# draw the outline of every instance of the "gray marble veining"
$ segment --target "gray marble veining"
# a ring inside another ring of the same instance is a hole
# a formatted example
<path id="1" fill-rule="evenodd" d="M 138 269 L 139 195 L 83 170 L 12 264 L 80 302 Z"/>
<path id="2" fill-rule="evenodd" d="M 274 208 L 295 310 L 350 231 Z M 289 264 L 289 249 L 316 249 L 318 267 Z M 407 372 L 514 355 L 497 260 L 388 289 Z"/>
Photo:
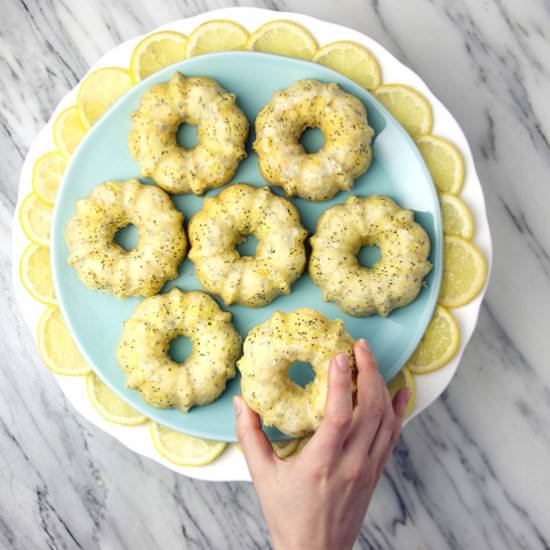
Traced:
<path id="1" fill-rule="evenodd" d="M 68 405 L 52 377 L 43 368 L 11 295 L 9 234 L 20 168 L 26 151 L 60 98 L 75 85 L 93 61 L 116 44 L 171 20 L 230 5 L 247 5 L 302 12 L 352 27 L 370 35 L 419 73 L 456 117 L 470 141 L 487 200 L 495 247 L 494 274 L 477 330 L 467 350 L 455 380 L 442 398 L 408 426 L 377 492 L 356 546 L 367 549 L 550 549 L 550 232 L 548 222 L 550 197 L 550 6 L 546 0 L 459 0 L 272 0 L 232 3 L 209 0 L 123 0 L 118 2 L 63 0 L 1 0 L 0 15 L 0 549 L 61 549 L 266 548 L 270 541 L 252 485 L 243 483 L 208 484 L 177 476 L 149 460 L 140 458 L 83 420 Z"/>

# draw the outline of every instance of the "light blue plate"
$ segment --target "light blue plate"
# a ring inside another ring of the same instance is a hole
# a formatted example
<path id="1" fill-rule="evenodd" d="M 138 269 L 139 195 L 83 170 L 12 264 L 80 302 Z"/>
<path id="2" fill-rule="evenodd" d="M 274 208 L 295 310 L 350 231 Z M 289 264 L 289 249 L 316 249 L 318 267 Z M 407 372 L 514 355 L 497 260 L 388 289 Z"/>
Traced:
<path id="1" fill-rule="evenodd" d="M 127 143 L 131 113 L 137 109 L 142 94 L 153 84 L 168 80 L 176 70 L 188 75 L 204 75 L 215 79 L 226 89 L 237 95 L 239 105 L 253 125 L 257 112 L 271 99 L 272 93 L 304 78 L 336 83 L 362 100 L 368 109 L 369 121 L 376 133 L 373 148 L 373 161 L 367 173 L 356 180 L 353 193 L 360 196 L 383 194 L 397 201 L 402 207 L 413 209 L 417 220 L 431 236 L 433 269 L 426 281 L 426 286 L 413 304 L 392 313 L 389 317 L 352 318 L 332 304 L 323 302 L 320 291 L 305 274 L 294 286 L 291 295 L 280 297 L 264 308 L 252 309 L 239 306 L 224 307 L 232 313 L 235 326 L 244 338 L 252 327 L 270 318 L 275 310 L 287 311 L 306 306 L 316 309 L 330 318 L 343 318 L 347 331 L 355 338 L 365 337 L 369 340 L 385 379 L 389 380 L 399 371 L 418 343 L 429 321 L 437 299 L 442 269 L 442 229 L 438 199 L 426 166 L 409 136 L 376 99 L 352 81 L 325 67 L 301 60 L 248 52 L 230 52 L 191 58 L 157 73 L 132 89 L 94 126 L 78 149 L 67 170 L 58 198 L 53 222 L 52 259 L 57 296 L 70 329 L 81 351 L 100 378 L 124 399 L 148 417 L 174 429 L 198 436 L 218 440 L 235 441 L 235 422 L 231 398 L 240 391 L 238 378 L 231 381 L 223 395 L 215 403 L 192 409 L 187 415 L 174 409 L 156 409 L 146 404 L 138 393 L 125 387 L 125 378 L 116 361 L 115 352 L 121 334 L 123 321 L 131 317 L 139 298 L 121 300 L 87 288 L 80 281 L 75 270 L 67 264 L 68 251 L 64 239 L 64 228 L 75 210 L 75 201 L 86 196 L 102 181 L 114 179 L 126 179 L 139 176 L 138 166 L 128 152 Z M 319 216 L 326 208 L 344 201 L 349 193 L 341 193 L 332 200 L 318 203 L 297 199 L 291 199 L 299 209 L 303 225 L 313 234 Z M 256 156 L 250 150 L 251 136 L 249 140 L 249 158 L 241 164 L 234 181 L 265 185 L 258 171 Z M 202 288 L 194 276 L 193 264 L 187 259 L 181 266 L 179 277 L 165 286 L 189 290 Z M 184 213 L 187 222 L 201 207 L 203 199 L 192 195 L 174 196 L 175 205 Z M 307 149 L 320 145 L 322 137 L 309 131 L 303 142 Z M 174 353 L 181 357 L 187 350 L 185 341 L 177 343 Z M 192 132 L 184 131 L 180 137 L 185 145 L 191 144 Z M 277 431 L 268 430 L 274 440 L 283 437 Z M 214 189 L 207 195 L 216 195 L 220 189 Z"/>

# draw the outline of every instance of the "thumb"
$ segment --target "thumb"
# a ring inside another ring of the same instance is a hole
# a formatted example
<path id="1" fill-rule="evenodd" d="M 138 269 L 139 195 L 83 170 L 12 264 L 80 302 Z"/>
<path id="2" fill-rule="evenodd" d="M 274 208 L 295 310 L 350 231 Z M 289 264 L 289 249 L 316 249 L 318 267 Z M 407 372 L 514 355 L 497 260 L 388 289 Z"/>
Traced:
<path id="1" fill-rule="evenodd" d="M 246 402 L 239 396 L 234 396 L 233 402 L 236 413 L 237 425 L 237 436 L 242 450 L 245 456 L 249 469 L 253 478 L 258 478 L 274 463 L 275 455 L 267 437 L 262 430 L 260 420 L 257 414 L 249 408 Z"/>

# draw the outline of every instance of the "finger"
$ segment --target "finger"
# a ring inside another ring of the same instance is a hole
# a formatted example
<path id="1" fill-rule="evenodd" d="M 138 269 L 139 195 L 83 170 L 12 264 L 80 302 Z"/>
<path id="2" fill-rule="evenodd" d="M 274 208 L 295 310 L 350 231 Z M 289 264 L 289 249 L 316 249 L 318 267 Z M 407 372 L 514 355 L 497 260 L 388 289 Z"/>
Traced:
<path id="1" fill-rule="evenodd" d="M 353 401 L 351 375 L 348 356 L 344 353 L 340 353 L 329 363 L 329 370 L 328 391 L 324 417 L 319 428 L 312 438 L 308 445 L 308 450 L 330 460 L 337 456 L 349 432 L 351 425 L 353 409 Z"/>
<path id="2" fill-rule="evenodd" d="M 365 339 L 360 339 L 354 343 L 354 352 L 356 360 L 358 366 L 358 370 L 366 371 L 369 368 L 377 368 L 377 363 L 368 343 Z"/>
<path id="3" fill-rule="evenodd" d="M 377 464 L 381 461 L 388 448 L 394 432 L 396 420 L 392 401 L 388 391 L 384 384 L 383 395 L 384 393 L 384 411 L 382 419 L 369 451 L 369 458 Z"/>
<path id="4" fill-rule="evenodd" d="M 379 464 L 377 465 L 378 477 L 379 477 L 385 465 L 388 461 L 398 440 L 403 422 L 404 421 L 406 408 L 410 397 L 410 392 L 408 388 L 402 388 L 394 397 L 392 402 L 395 418 L 395 424 L 392 436 L 388 445 L 385 451 L 379 460 Z"/>
<path id="5" fill-rule="evenodd" d="M 366 340 L 362 339 L 354 342 L 354 352 L 356 360 L 358 372 L 358 406 L 364 412 L 369 400 L 372 395 L 371 391 L 376 378 L 380 378 L 377 362 Z"/>
<path id="6" fill-rule="evenodd" d="M 244 454 L 250 471 L 253 478 L 261 475 L 275 460 L 274 452 L 265 434 L 262 430 L 260 420 L 257 414 L 249 408 L 246 402 L 240 396 L 235 396 L 233 402 L 236 413 L 237 423 L 237 436 L 242 450 Z"/>
<path id="7" fill-rule="evenodd" d="M 410 391 L 408 387 L 402 387 L 399 391 L 395 396 L 393 400 L 393 406 L 394 412 L 396 417 L 400 419 L 402 424 L 405 417 L 405 413 L 410 397 Z"/>
<path id="8" fill-rule="evenodd" d="M 357 379 L 357 406 L 354 414 L 353 423 L 348 444 L 359 448 L 363 455 L 367 455 L 373 442 L 383 417 L 386 408 L 385 395 L 386 389 L 375 360 L 365 340 L 360 340 L 354 344 L 354 349 L 358 372 Z"/>

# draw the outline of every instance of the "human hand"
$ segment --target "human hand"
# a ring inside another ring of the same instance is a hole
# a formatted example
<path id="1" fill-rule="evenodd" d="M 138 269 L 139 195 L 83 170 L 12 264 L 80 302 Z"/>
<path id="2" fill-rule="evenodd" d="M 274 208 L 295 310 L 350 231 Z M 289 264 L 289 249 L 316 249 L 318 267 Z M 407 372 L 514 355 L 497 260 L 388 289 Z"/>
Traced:
<path id="1" fill-rule="evenodd" d="M 392 401 L 365 340 L 355 342 L 354 349 L 358 371 L 357 380 L 357 406 L 353 408 L 352 386 L 350 370 L 346 354 L 342 353 L 331 359 L 325 417 L 320 427 L 300 453 L 285 460 L 278 459 L 262 429 L 258 415 L 250 409 L 242 398 L 236 397 L 234 401 L 237 417 L 237 434 L 256 488 L 275 548 L 282 550 L 316 550 L 351 549 L 357 537 L 372 495 L 399 435 L 409 395 L 407 388 L 400 390 Z"/>

